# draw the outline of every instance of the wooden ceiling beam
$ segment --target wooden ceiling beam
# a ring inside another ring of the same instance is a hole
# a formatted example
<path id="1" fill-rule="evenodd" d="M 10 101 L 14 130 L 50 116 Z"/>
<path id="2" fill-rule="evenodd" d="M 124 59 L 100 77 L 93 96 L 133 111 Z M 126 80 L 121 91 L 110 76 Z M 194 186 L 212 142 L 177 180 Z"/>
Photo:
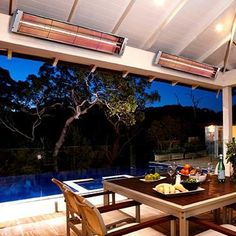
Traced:
<path id="1" fill-rule="evenodd" d="M 150 49 L 158 37 L 159 35 L 167 26 L 173 19 L 177 14 L 184 6 L 188 0 L 181 0 L 180 2 L 170 13 L 163 21 L 154 31 L 147 39 L 143 44 L 141 47 L 142 49 L 146 50 Z"/>
<path id="2" fill-rule="evenodd" d="M 112 31 L 113 34 L 116 34 L 120 26 L 125 19 L 128 14 L 131 10 L 133 6 L 136 1 L 137 0 L 130 0 L 129 4 L 128 4 L 123 13 L 117 22 Z"/>
<path id="3" fill-rule="evenodd" d="M 74 16 L 79 4 L 79 0 L 74 0 L 74 2 L 72 6 L 71 10 L 67 19 L 68 22 L 72 22 L 71 21 Z"/>
<path id="4" fill-rule="evenodd" d="M 229 58 L 231 50 L 233 43 L 235 33 L 236 29 L 236 15 L 235 13 L 234 19 L 232 25 L 231 31 L 230 42 L 229 40 L 225 55 L 224 60 L 223 73 L 225 73 L 225 71 L 226 71 Z"/>
<path id="5" fill-rule="evenodd" d="M 10 0 L 9 3 L 9 12 L 8 13 L 9 15 L 13 15 L 14 11 L 17 9 L 16 4 L 16 0 Z"/>

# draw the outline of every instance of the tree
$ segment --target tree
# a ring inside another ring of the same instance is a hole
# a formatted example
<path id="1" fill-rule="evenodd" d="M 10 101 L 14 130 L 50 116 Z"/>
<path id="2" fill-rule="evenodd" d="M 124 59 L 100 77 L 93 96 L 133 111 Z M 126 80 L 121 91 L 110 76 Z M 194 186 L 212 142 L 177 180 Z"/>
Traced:
<path id="1" fill-rule="evenodd" d="M 180 144 L 186 142 L 186 140 L 188 133 L 188 126 L 190 125 L 188 121 L 182 119 L 177 114 L 176 118 L 169 115 L 163 115 L 159 120 L 155 120 L 152 122 L 148 132 L 154 143 L 159 151 L 167 150 L 171 151 L 174 147 L 176 144 Z"/>
<path id="2" fill-rule="evenodd" d="M 45 63 L 40 69 L 38 75 L 29 75 L 25 81 L 20 81 L 16 82 L 6 77 L 3 84 L 3 90 L 7 90 L 11 91 L 6 99 L 3 94 L 0 99 L 5 99 L 5 107 L 0 108 L 10 114 L 25 113 L 30 117 L 28 129 L 23 131 L 15 125 L 13 120 L 6 119 L 1 115 L 1 121 L 4 126 L 34 142 L 37 134 L 40 136 L 40 127 L 45 121 L 51 117 L 56 117 L 57 110 L 64 111 L 65 117 L 63 122 L 58 122 L 60 127 L 55 132 L 58 137 L 55 143 L 53 154 L 57 171 L 57 156 L 65 140 L 69 128 L 74 121 L 78 119 L 96 105 L 100 105 L 105 111 L 105 113 L 115 132 L 115 137 L 111 142 L 114 149 L 109 157 L 110 164 L 117 156 L 117 147 L 119 146 L 121 129 L 127 126 L 135 125 L 138 108 L 142 109 L 147 101 L 158 100 L 159 96 L 157 92 L 147 92 L 146 90 L 150 85 L 148 81 L 142 78 L 132 78 L 126 79 L 122 78 L 120 74 L 107 71 L 98 71 L 92 74 L 86 67 L 75 65 L 63 65 L 55 67 Z M 6 85 L 10 84 L 8 89 Z M 10 80 L 11 84 L 7 81 Z M 37 139 L 42 140 L 42 138 Z"/>

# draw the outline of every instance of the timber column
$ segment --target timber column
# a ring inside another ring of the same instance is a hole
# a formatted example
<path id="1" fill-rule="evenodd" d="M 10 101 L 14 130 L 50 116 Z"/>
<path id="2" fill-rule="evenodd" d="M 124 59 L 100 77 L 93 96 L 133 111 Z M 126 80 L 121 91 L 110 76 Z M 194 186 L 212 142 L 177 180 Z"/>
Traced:
<path id="1" fill-rule="evenodd" d="M 225 163 L 226 153 L 226 143 L 230 141 L 231 141 L 232 137 L 232 88 L 228 86 L 222 89 L 223 97 L 223 138 L 223 152 L 225 165 L 226 171 L 226 176 L 229 176 L 230 174 L 230 165 Z"/>

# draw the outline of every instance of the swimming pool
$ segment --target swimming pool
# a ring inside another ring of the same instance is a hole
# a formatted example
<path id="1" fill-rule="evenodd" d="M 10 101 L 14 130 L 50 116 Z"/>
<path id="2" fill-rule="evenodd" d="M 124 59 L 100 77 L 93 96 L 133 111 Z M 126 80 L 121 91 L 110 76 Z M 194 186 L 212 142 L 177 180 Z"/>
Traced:
<path id="1" fill-rule="evenodd" d="M 125 174 L 137 176 L 145 174 L 145 170 L 141 169 L 125 169 L 115 168 L 109 169 L 93 169 L 78 171 L 68 172 L 48 173 L 32 175 L 13 176 L 5 177 L 0 177 L 0 203 L 19 200 L 50 196 L 53 195 L 61 194 L 61 193 L 57 186 L 51 182 L 51 178 L 56 178 L 62 181 L 77 179 L 93 178 L 97 180 L 97 184 L 101 184 L 101 177 Z"/>
<path id="2" fill-rule="evenodd" d="M 48 173 L 32 175 L 13 176 L 5 177 L 0 177 L 0 203 L 12 201 L 22 200 L 43 197 L 51 196 L 61 194 L 61 193 L 57 186 L 51 182 L 51 178 L 56 178 L 62 181 L 74 180 L 79 179 L 93 178 L 95 181 L 87 183 L 82 184 L 82 188 L 86 189 L 87 191 L 99 189 L 102 187 L 102 177 L 105 177 L 117 175 L 123 175 L 140 176 L 145 174 L 148 170 L 152 169 L 160 173 L 166 172 L 167 165 L 163 163 L 158 163 L 150 162 L 149 167 L 141 169 L 139 168 L 132 169 L 128 168 L 117 168 L 93 169 L 77 171 L 69 172 Z"/>

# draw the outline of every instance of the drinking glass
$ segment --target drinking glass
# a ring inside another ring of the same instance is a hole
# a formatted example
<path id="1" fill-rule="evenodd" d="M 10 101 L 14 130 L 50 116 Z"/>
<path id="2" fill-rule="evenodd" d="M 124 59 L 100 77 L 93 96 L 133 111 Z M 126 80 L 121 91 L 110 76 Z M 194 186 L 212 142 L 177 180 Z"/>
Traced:
<path id="1" fill-rule="evenodd" d="M 167 172 L 170 177 L 170 182 L 173 183 L 173 177 L 176 173 L 177 166 L 175 162 L 174 162 L 170 164 L 167 169 Z"/>
<path id="2" fill-rule="evenodd" d="M 214 165 L 212 163 L 208 163 L 207 170 L 208 182 L 212 181 L 211 180 L 212 175 L 214 175 Z"/>

